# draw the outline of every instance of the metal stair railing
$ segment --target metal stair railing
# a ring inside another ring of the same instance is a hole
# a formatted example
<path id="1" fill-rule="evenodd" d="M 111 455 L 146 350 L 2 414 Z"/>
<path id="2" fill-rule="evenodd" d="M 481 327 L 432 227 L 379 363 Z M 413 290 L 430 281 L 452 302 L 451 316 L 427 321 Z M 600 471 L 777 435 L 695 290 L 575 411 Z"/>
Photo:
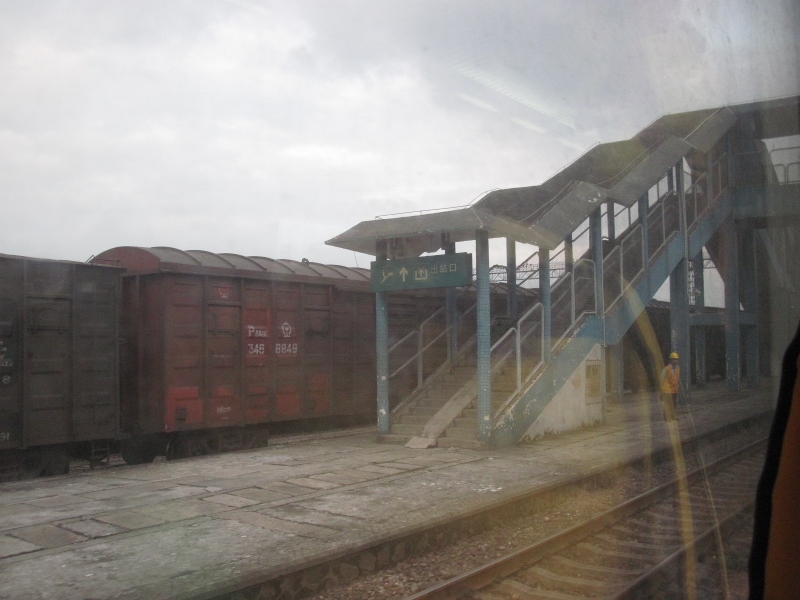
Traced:
<path id="1" fill-rule="evenodd" d="M 425 369 L 424 360 L 425 351 L 432 347 L 435 343 L 441 339 L 443 335 L 448 334 L 448 329 L 440 333 L 429 342 L 425 344 L 425 330 L 435 319 L 440 318 L 444 313 L 444 306 L 436 311 L 429 317 L 423 321 L 419 328 L 410 332 L 389 349 L 389 360 L 391 365 L 393 354 L 397 356 L 400 348 L 401 349 L 410 342 L 414 343 L 413 349 L 416 351 L 411 357 L 394 370 L 389 373 L 390 380 L 401 372 L 413 363 L 416 365 L 417 375 L 417 386 L 423 385 L 424 377 L 424 373 Z"/>
<path id="2" fill-rule="evenodd" d="M 408 404 L 419 390 L 444 371 L 449 365 L 454 363 L 472 344 L 476 330 L 476 322 L 477 304 L 473 304 L 466 310 L 459 314 L 455 330 L 441 321 L 446 318 L 445 307 L 440 308 L 424 321 L 417 330 L 412 331 L 389 348 L 390 382 L 413 368 L 415 384 L 411 390 L 403 393 L 405 399 L 391 410 L 393 414 Z M 451 335 L 456 337 L 456 356 L 451 355 Z M 431 339 L 426 335 L 429 329 L 433 330 Z M 433 329 L 438 323 L 442 330 Z M 392 362 L 401 363 L 395 367 Z"/>
<path id="3" fill-rule="evenodd" d="M 543 363 L 542 349 L 544 345 L 542 321 L 542 304 L 536 304 L 519 319 L 516 326 L 509 330 L 492 347 L 491 367 L 493 390 L 496 382 L 508 388 L 509 368 L 513 369 L 512 389 L 501 398 L 499 408 L 493 412 L 493 422 L 515 402 L 519 394 L 533 378 Z M 551 349 L 556 349 L 572 332 L 585 315 L 595 313 L 594 290 L 594 263 L 586 257 L 576 262 L 572 271 L 566 271 L 551 289 Z M 638 280 L 649 264 L 643 264 L 644 235 L 641 220 L 637 217 L 636 221 L 631 221 L 617 244 L 606 253 L 603 260 L 604 291 L 607 312 L 612 309 L 628 288 Z M 680 229 L 679 201 L 674 189 L 660 195 L 659 182 L 654 185 L 658 199 L 648 210 L 648 258 L 653 260 Z M 727 187 L 727 158 L 724 153 L 712 165 L 708 171 L 686 188 L 687 228 L 694 226 Z M 537 331 L 539 335 L 536 344 L 525 346 Z M 527 328 L 523 329 L 523 324 L 530 321 Z M 524 364 L 531 366 L 525 371 Z"/>
<path id="4" fill-rule="evenodd" d="M 735 184 L 739 186 L 760 185 L 781 185 L 800 182 L 800 162 L 794 160 L 800 149 L 797 145 L 783 148 L 776 148 L 769 151 L 767 161 L 765 161 L 765 153 L 757 151 L 739 153 L 735 154 L 736 176 Z M 775 157 L 787 152 L 794 155 L 778 160 Z"/>
<path id="5" fill-rule="evenodd" d="M 537 250 L 517 265 L 517 278 L 516 283 L 517 287 L 527 287 L 535 289 L 538 288 L 539 272 L 540 271 L 538 259 L 539 251 Z M 550 257 L 550 265 L 551 281 L 553 281 L 567 270 L 566 259 L 561 257 L 566 254 L 566 246 L 562 243 L 559 250 Z M 492 282 L 507 282 L 508 278 L 505 266 L 499 265 L 495 265 L 490 273 L 490 278 Z M 582 233 L 589 231 L 587 226 Z M 562 258 L 561 261 L 557 259 Z"/>
<path id="6" fill-rule="evenodd" d="M 642 264 L 643 229 L 638 222 L 603 259 L 605 305 L 606 313 L 613 309 L 616 303 L 630 286 L 634 284 L 644 272 L 647 265 Z M 717 160 L 713 162 L 710 169 L 687 187 L 684 193 L 687 230 L 692 228 L 701 218 L 727 187 L 727 155 L 723 153 Z M 679 201 L 676 192 L 669 190 L 648 210 L 648 255 L 650 260 L 656 257 L 680 229 Z"/>
<path id="7" fill-rule="evenodd" d="M 495 418 L 511 404 L 519 393 L 534 377 L 543 363 L 545 344 L 550 344 L 550 349 L 557 348 L 573 330 L 576 324 L 588 314 L 594 314 L 594 266 L 590 259 L 581 259 L 575 265 L 573 271 L 566 271 L 551 289 L 551 340 L 544 340 L 543 309 L 541 303 L 534 304 L 491 348 L 491 366 L 492 390 L 502 393 L 508 386 L 507 380 L 513 376 L 511 389 L 498 400 L 499 408 L 493 412 Z"/>

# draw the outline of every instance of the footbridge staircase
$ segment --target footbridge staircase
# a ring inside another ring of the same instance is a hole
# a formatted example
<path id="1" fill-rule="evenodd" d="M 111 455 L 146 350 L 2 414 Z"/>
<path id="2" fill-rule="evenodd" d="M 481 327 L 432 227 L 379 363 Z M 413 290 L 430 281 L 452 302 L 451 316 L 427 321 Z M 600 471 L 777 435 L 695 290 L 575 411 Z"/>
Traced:
<path id="1" fill-rule="evenodd" d="M 403 388 L 403 394 L 395 394 L 382 430 L 384 439 L 422 447 L 510 445 L 561 426 L 565 429 L 603 420 L 606 361 L 664 283 L 670 280 L 672 345 L 688 358 L 692 323 L 703 321 L 702 300 L 692 296 L 691 273 L 705 249 L 725 276 L 726 309 L 722 318 L 730 336 L 728 385 L 739 385 L 741 362 L 754 382 L 757 358 L 756 272 L 753 244 L 774 222 L 796 221 L 800 216 L 800 161 L 790 153 L 776 153 L 767 140 L 798 134 L 798 98 L 769 101 L 664 116 L 628 140 L 597 146 L 540 186 L 493 191 L 469 207 L 375 224 L 367 221 L 327 243 L 377 254 L 400 239 L 406 252 L 451 250 L 457 240 L 477 239 L 477 289 L 466 290 L 411 334 L 388 349 L 388 390 Z M 506 237 L 510 264 L 489 269 L 481 261 L 481 236 Z M 496 285 L 487 320 L 479 322 L 481 279 Z M 516 242 L 532 243 L 539 249 L 517 265 L 515 258 Z M 750 348 L 740 361 L 738 346 L 743 339 Z M 684 369 L 684 389 L 688 389 L 689 369 Z"/>

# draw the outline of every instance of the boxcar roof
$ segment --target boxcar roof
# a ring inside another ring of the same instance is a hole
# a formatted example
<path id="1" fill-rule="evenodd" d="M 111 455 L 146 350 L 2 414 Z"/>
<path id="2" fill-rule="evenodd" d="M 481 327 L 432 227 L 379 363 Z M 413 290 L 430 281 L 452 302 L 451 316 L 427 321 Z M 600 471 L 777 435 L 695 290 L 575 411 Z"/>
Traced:
<path id="1" fill-rule="evenodd" d="M 49 263 L 56 264 L 73 265 L 77 267 L 102 267 L 115 266 L 111 263 L 104 263 L 100 262 L 96 263 L 89 261 L 85 262 L 62 259 L 43 258 L 1 253 L 0 254 L 0 259 L 25 261 L 37 263 Z"/>
<path id="2" fill-rule="evenodd" d="M 199 250 L 184 251 L 168 247 L 157 247 L 149 248 L 128 246 L 115 248 L 105 251 L 93 258 L 92 262 L 123 267 L 129 272 L 139 274 L 159 272 L 181 272 L 197 274 L 232 275 L 236 272 L 244 276 L 285 276 L 291 279 L 298 277 L 335 279 L 356 282 L 369 282 L 370 277 L 369 270 L 335 265 L 329 265 L 308 261 L 297 261 L 286 259 L 273 259 L 265 257 L 250 257 L 229 253 L 217 254 Z"/>

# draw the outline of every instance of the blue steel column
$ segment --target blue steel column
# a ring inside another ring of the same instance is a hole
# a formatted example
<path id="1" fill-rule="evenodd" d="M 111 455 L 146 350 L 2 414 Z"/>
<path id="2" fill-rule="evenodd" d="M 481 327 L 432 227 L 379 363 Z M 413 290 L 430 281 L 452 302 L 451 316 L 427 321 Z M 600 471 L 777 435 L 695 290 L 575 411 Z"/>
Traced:
<path id="1" fill-rule="evenodd" d="M 376 340 L 377 362 L 377 409 L 379 434 L 385 435 L 389 433 L 389 389 L 388 356 L 388 292 L 376 292 Z"/>
<path id="2" fill-rule="evenodd" d="M 487 444 L 490 440 L 491 410 L 491 381 L 490 364 L 491 360 L 490 321 L 490 293 L 488 232 L 484 230 L 476 230 L 476 237 L 477 331 L 477 370 L 478 392 L 477 402 L 478 422 L 478 440 Z"/>
<path id="3" fill-rule="evenodd" d="M 738 239 L 735 221 L 730 217 L 722 226 L 724 250 L 725 281 L 724 286 L 725 310 L 726 362 L 726 372 L 727 388 L 732 391 L 738 390 L 740 377 L 739 361 L 740 341 L 739 307 Z"/>
<path id="4" fill-rule="evenodd" d="M 449 359 L 454 362 L 457 352 L 458 346 L 458 318 L 457 295 L 457 288 L 451 287 L 447 287 L 445 292 L 446 296 L 446 314 L 447 324 L 450 328 L 449 345 Z M 447 242 L 444 246 L 445 254 L 455 254 L 455 242 Z"/>
<path id="5" fill-rule="evenodd" d="M 758 383 L 759 360 L 758 345 L 758 276 L 755 255 L 755 239 L 753 227 L 748 227 L 742 231 L 742 305 L 747 314 L 755 321 L 742 328 L 742 345 L 745 354 L 744 358 L 745 362 L 747 386 L 751 388 L 757 387 Z"/>
<path id="6" fill-rule="evenodd" d="M 604 304 L 603 281 L 603 258 L 602 235 L 602 224 L 600 211 L 598 209 L 590 215 L 590 242 L 592 259 L 594 263 L 595 295 L 595 306 L 596 312 L 599 317 L 604 318 L 605 307 Z"/>
<path id="7" fill-rule="evenodd" d="M 607 225 L 608 239 L 612 241 L 616 239 L 615 228 L 615 210 L 613 201 L 606 202 L 607 212 Z"/>
<path id="8" fill-rule="evenodd" d="M 510 238 L 506 238 L 506 244 L 507 264 L 506 268 L 507 278 L 507 314 L 509 318 L 516 321 L 518 315 L 517 284 L 516 243 L 514 239 Z"/>
<path id="9" fill-rule="evenodd" d="M 638 201 L 638 209 L 640 224 L 642 228 L 642 259 L 643 271 L 647 271 L 650 256 L 649 255 L 649 199 L 646 192 Z M 649 284 L 646 293 L 647 297 L 652 296 Z M 650 278 L 645 278 L 648 282 Z"/>
<path id="10" fill-rule="evenodd" d="M 690 329 L 688 287 L 688 249 L 683 172 L 682 162 L 676 165 L 676 185 L 679 203 L 680 225 L 680 234 L 684 242 L 684 255 L 670 275 L 670 307 L 671 337 L 672 349 L 678 353 L 680 357 L 681 370 L 679 396 L 679 402 L 689 402 L 689 385 L 691 368 L 690 355 Z"/>
<path id="11" fill-rule="evenodd" d="M 671 348 L 680 355 L 681 375 L 680 379 L 681 387 L 679 394 L 679 401 L 684 402 L 688 401 L 688 383 L 691 366 L 690 362 L 689 331 L 690 327 L 689 318 L 687 286 L 688 282 L 687 263 L 686 259 L 682 259 L 670 275 L 670 312 Z"/>
<path id="12" fill-rule="evenodd" d="M 571 233 L 566 236 L 564 242 L 565 268 L 565 272 L 574 272 L 574 263 L 573 240 L 573 234 Z"/>
<path id="13" fill-rule="evenodd" d="M 542 360 L 547 362 L 550 358 L 552 347 L 552 318 L 551 295 L 550 268 L 550 250 L 539 247 L 539 277 L 540 299 L 542 306 L 542 316 L 543 314 L 542 326 L 544 345 L 542 349 Z"/>
<path id="14" fill-rule="evenodd" d="M 706 329 L 702 326 L 695 326 L 692 331 L 695 350 L 695 368 L 696 380 L 698 387 L 705 387 L 707 379 L 706 340 L 705 341 Z M 704 264 L 702 248 L 700 252 L 692 261 L 692 269 L 694 281 L 694 286 L 695 296 L 694 301 L 695 313 L 702 313 L 705 306 L 704 299 Z"/>
<path id="15" fill-rule="evenodd" d="M 595 307 L 597 316 L 602 320 L 603 326 L 601 354 L 600 379 L 599 385 L 601 392 L 601 413 L 605 423 L 606 407 L 606 363 L 605 332 L 605 311 L 603 274 L 602 218 L 600 208 L 591 214 L 589 227 L 591 256 L 594 264 L 594 277 Z"/>

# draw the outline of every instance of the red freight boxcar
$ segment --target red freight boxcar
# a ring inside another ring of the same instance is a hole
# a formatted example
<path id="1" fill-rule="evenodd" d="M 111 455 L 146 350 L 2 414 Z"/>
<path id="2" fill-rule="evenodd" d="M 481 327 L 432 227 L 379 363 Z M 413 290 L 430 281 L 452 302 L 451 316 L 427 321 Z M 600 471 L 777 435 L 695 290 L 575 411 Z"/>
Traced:
<path id="1" fill-rule="evenodd" d="M 0 475 L 31 476 L 62 473 L 68 471 L 70 455 L 91 454 L 96 440 L 105 445 L 118 434 L 117 290 L 119 269 L 73 262 L 38 259 L 0 254 Z"/>
<path id="2" fill-rule="evenodd" d="M 161 248 L 120 247 L 100 253 L 92 262 L 126 268 L 121 285 L 121 425 L 132 437 L 122 441 L 123 458 L 130 463 L 150 461 L 159 453 L 178 457 L 266 443 L 264 423 L 335 416 L 375 417 L 375 334 L 374 301 L 367 270 L 293 261 Z"/>

